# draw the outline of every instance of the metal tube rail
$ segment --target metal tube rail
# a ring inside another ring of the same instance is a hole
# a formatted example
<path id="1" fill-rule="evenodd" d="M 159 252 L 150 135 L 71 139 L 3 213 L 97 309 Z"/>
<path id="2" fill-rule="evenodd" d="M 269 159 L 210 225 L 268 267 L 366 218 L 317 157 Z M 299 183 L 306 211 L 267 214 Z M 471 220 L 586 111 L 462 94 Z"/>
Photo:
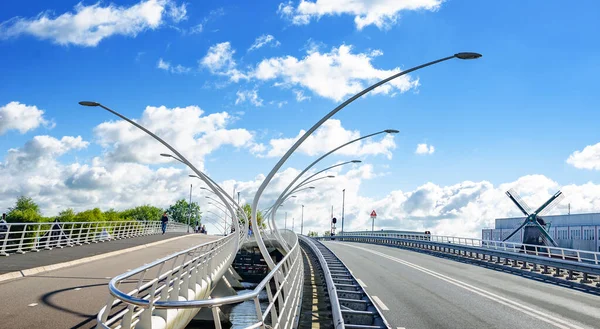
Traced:
<path id="1" fill-rule="evenodd" d="M 0 223 L 0 255 L 5 256 L 16 253 L 36 252 L 42 250 L 51 250 L 55 248 L 71 247 L 80 245 L 154 234 L 162 233 L 160 221 L 106 221 L 102 222 L 46 222 L 24 223 Z M 167 232 L 187 232 L 187 225 L 170 221 L 167 226 Z"/>

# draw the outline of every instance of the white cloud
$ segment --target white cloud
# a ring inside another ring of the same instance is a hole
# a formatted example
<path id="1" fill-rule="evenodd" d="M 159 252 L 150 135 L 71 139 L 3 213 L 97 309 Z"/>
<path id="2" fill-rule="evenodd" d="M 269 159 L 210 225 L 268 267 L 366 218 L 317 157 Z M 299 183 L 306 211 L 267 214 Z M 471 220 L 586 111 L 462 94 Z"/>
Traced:
<path id="1" fill-rule="evenodd" d="M 296 98 L 297 102 L 301 102 L 305 100 L 309 100 L 312 99 L 308 96 L 305 96 L 303 91 L 301 90 L 295 90 L 293 91 L 296 96 Z"/>
<path id="2" fill-rule="evenodd" d="M 236 93 L 237 97 L 236 101 L 235 102 L 236 105 L 243 103 L 247 101 L 254 105 L 254 106 L 259 107 L 263 106 L 263 99 L 261 99 L 258 95 L 258 91 L 255 89 L 251 90 L 240 90 Z"/>
<path id="3" fill-rule="evenodd" d="M 43 117 L 44 111 L 39 109 L 34 105 L 30 106 L 14 101 L 0 107 L 0 136 L 11 130 L 17 130 L 22 134 L 37 128 L 41 125 L 52 127 L 52 123 L 48 121 Z"/>
<path id="4" fill-rule="evenodd" d="M 318 95 L 340 102 L 345 96 L 354 94 L 364 89 L 369 85 L 401 71 L 397 68 L 392 70 L 377 69 L 371 63 L 374 57 L 382 55 L 381 51 L 372 51 L 368 53 L 353 53 L 351 45 L 343 45 L 338 48 L 333 48 L 329 53 L 321 53 L 315 50 L 309 50 L 305 58 L 299 59 L 292 56 L 270 58 L 262 60 L 257 66 L 252 74 L 256 79 L 264 81 L 275 80 L 281 85 L 306 87 Z M 408 75 L 404 75 L 376 89 L 371 93 L 392 94 L 397 91 L 405 92 L 419 85 L 418 79 L 413 79 Z"/>
<path id="5" fill-rule="evenodd" d="M 198 106 L 190 106 L 182 108 L 172 108 L 147 106 L 141 118 L 136 121 L 165 140 L 187 157 L 192 162 L 202 169 L 205 156 L 222 146 L 229 145 L 236 147 L 253 147 L 253 133 L 244 129 L 226 129 L 227 125 L 231 122 L 232 118 L 227 112 L 214 113 L 207 115 Z M 106 158 L 111 161 L 150 164 L 171 162 L 170 160 L 159 156 L 160 153 L 169 152 L 166 148 L 143 132 L 124 121 L 110 121 L 98 125 L 94 130 L 99 143 L 107 150 Z"/>
<path id="6" fill-rule="evenodd" d="M 305 140 L 298 150 L 300 152 L 312 156 L 325 153 L 345 143 L 358 138 L 362 135 L 357 131 L 346 130 L 342 125 L 340 121 L 335 119 L 329 119 L 321 127 Z M 392 157 L 392 151 L 396 147 L 393 136 L 389 134 L 379 141 L 375 141 L 368 139 L 351 144 L 337 151 L 335 154 L 340 155 L 350 155 L 354 156 L 377 155 L 381 154 L 388 157 L 388 159 Z M 296 137 L 292 138 L 285 138 L 273 139 L 269 141 L 270 148 L 265 157 L 276 157 L 281 156 L 306 132 L 302 129 Z"/>
<path id="7" fill-rule="evenodd" d="M 589 145 L 585 147 L 582 151 L 576 151 L 571 154 L 567 160 L 567 163 L 577 168 L 581 169 L 600 170 L 600 143 L 593 145 Z"/>
<path id="8" fill-rule="evenodd" d="M 190 29 L 190 34 L 197 34 L 202 32 L 203 30 L 203 23 L 202 25 L 201 23 L 194 26 Z"/>
<path id="9" fill-rule="evenodd" d="M 129 7 L 117 6 L 112 4 L 102 7 L 100 2 L 87 6 L 80 3 L 75 6 L 75 13 L 69 12 L 53 18 L 50 12 L 44 12 L 33 18 L 24 18 L 16 17 L 0 24 L 0 38 L 9 38 L 27 34 L 35 36 L 41 39 L 47 39 L 61 45 L 75 45 L 92 47 L 97 46 L 99 42 L 106 38 L 114 35 L 135 36 L 139 33 L 149 29 L 156 29 L 165 21 L 164 16 L 168 16 L 176 22 L 185 19 L 185 5 L 177 6 L 172 0 L 143 0 L 138 3 Z"/>
<path id="10" fill-rule="evenodd" d="M 290 20 L 293 24 L 300 25 L 304 25 L 309 23 L 311 19 L 318 19 L 325 16 L 353 15 L 356 28 L 360 30 L 369 25 L 374 25 L 381 29 L 385 29 L 397 23 L 401 11 L 407 11 L 426 10 L 433 11 L 439 8 L 443 0 L 315 0 L 314 2 L 309 0 L 301 0 L 295 8 L 292 1 L 285 3 L 280 3 L 277 11 L 282 17 Z"/>
<path id="11" fill-rule="evenodd" d="M 435 151 L 435 149 L 433 145 L 422 144 L 418 144 L 416 149 L 415 153 L 421 155 L 433 154 Z"/>
<path id="12" fill-rule="evenodd" d="M 248 79 L 248 76 L 240 71 L 236 68 L 237 64 L 233 58 L 235 51 L 231 48 L 231 44 L 228 42 L 223 42 L 210 47 L 205 57 L 204 57 L 199 61 L 200 65 L 208 69 L 211 73 L 223 76 L 227 76 L 231 81 L 236 82 L 242 79 Z"/>
<path id="13" fill-rule="evenodd" d="M 191 68 L 190 67 L 186 67 L 179 64 L 175 66 L 173 66 L 168 62 L 164 61 L 161 57 L 157 64 L 157 68 L 164 70 L 171 73 L 180 74 L 190 73 L 191 72 Z"/>
<path id="14" fill-rule="evenodd" d="M 272 47 L 276 47 L 280 45 L 280 42 L 275 39 L 272 35 L 260 35 L 255 41 L 248 50 L 249 51 L 257 50 L 258 49 L 270 43 Z"/>

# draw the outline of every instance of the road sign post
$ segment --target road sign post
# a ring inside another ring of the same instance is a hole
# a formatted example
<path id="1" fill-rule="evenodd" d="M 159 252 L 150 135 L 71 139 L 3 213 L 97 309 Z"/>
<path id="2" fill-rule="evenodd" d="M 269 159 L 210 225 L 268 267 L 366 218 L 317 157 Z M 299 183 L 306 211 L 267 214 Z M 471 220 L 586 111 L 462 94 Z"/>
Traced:
<path id="1" fill-rule="evenodd" d="M 374 231 L 374 221 L 377 216 L 376 212 L 374 211 L 376 210 L 373 210 L 370 215 L 370 216 L 372 220 L 372 234 Z"/>

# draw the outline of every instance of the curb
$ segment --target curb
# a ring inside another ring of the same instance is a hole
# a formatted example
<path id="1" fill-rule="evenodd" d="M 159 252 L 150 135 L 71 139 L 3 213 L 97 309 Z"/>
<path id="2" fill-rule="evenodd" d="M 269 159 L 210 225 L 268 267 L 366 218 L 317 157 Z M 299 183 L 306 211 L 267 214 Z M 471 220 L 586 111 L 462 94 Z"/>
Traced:
<path id="1" fill-rule="evenodd" d="M 181 239 L 190 235 L 184 235 L 182 236 L 174 237 L 169 239 L 158 241 L 129 248 L 92 256 L 66 262 L 49 265 L 7 273 L 0 275 L 0 282 L 25 277 L 50 271 L 63 268 L 86 263 L 93 261 L 102 259 L 125 253 L 126 253 L 153 246 Z"/>

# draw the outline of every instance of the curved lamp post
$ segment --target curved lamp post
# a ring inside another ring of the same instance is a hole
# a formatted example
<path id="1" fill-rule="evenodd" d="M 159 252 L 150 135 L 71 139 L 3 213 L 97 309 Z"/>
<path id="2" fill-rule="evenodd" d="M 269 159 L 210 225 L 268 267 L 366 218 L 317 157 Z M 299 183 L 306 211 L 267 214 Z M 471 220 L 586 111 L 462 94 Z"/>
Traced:
<path id="1" fill-rule="evenodd" d="M 456 54 L 423 64 L 395 74 L 368 87 L 345 101 L 330 112 L 321 119 L 314 125 L 299 139 L 291 147 L 277 163 L 271 171 L 262 182 L 255 195 L 252 204 L 252 220 L 255 220 L 258 202 L 265 188 L 270 182 L 275 174 L 287 160 L 291 155 L 309 136 L 327 120 L 348 105 L 360 97 L 366 94 L 372 90 L 384 84 L 401 76 L 420 69 L 429 66 L 445 61 L 456 58 L 465 60 L 470 59 L 476 59 L 481 57 L 481 54 L 472 52 L 462 52 Z M 263 257 L 272 261 L 264 244 L 261 240 L 259 236 L 256 240 Z"/>
<path id="2" fill-rule="evenodd" d="M 395 134 L 400 131 L 392 129 L 387 129 L 381 131 L 366 135 L 355 139 L 345 143 L 335 148 L 324 154 L 320 157 L 307 166 L 301 173 L 299 173 L 285 189 L 275 203 L 276 204 L 281 200 L 283 196 L 285 196 L 288 190 L 294 185 L 296 181 L 315 165 L 322 160 L 333 153 L 342 148 L 353 143 L 381 134 L 387 133 L 388 134 Z M 275 219 L 274 213 L 272 219 L 273 223 Z M 276 231 L 277 229 L 276 224 L 274 224 Z M 278 211 L 276 208 L 274 212 Z"/>
<path id="3" fill-rule="evenodd" d="M 80 101 L 79 104 L 83 106 L 94 107 L 100 107 L 109 112 L 117 116 L 126 121 L 147 134 L 162 144 L 166 147 L 178 157 L 170 156 L 177 159 L 183 163 L 187 166 L 203 180 L 212 190 L 216 192 L 217 190 L 207 177 L 192 164 L 180 153 L 177 150 L 162 139 L 144 127 L 130 119 L 119 113 L 97 102 L 87 101 Z M 235 248 L 238 249 L 240 241 L 237 238 Z M 223 196 L 218 196 L 221 198 Z"/>

